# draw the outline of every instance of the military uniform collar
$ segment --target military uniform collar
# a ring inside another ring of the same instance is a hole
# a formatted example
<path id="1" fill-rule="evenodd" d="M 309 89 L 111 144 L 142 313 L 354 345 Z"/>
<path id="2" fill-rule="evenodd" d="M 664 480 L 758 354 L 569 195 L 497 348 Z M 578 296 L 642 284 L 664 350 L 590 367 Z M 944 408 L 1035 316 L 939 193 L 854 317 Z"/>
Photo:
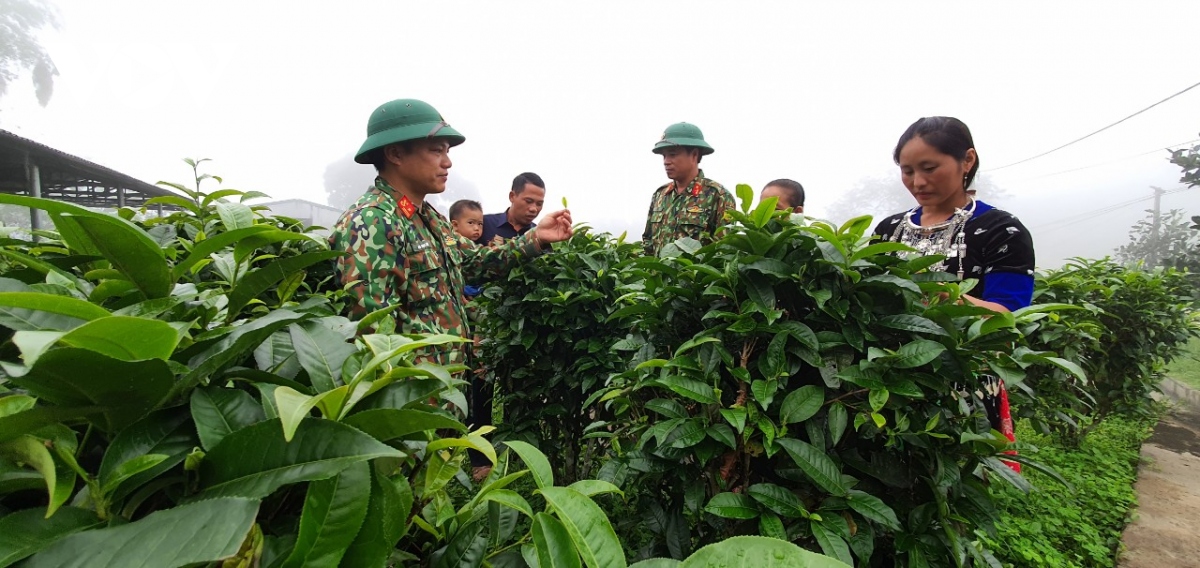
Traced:
<path id="1" fill-rule="evenodd" d="M 375 183 L 376 189 L 388 196 L 396 203 L 396 209 L 407 219 L 411 219 L 416 212 L 418 208 L 408 197 L 402 194 L 391 186 L 388 182 L 381 177 L 377 177 Z M 423 202 L 422 206 L 426 205 Z"/>
<path id="2" fill-rule="evenodd" d="M 703 188 L 704 174 L 703 169 L 699 169 L 697 175 L 688 185 L 683 188 L 678 188 L 674 180 L 665 186 L 665 192 L 670 193 L 678 191 L 680 193 L 690 192 L 692 196 L 698 196 Z"/>

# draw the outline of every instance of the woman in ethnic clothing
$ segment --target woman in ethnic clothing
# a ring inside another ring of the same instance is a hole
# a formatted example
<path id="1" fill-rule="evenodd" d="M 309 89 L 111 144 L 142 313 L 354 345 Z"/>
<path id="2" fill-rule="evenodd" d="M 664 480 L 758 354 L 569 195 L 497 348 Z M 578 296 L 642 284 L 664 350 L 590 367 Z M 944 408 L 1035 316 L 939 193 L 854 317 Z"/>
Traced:
<path id="1" fill-rule="evenodd" d="M 975 199 L 969 188 L 979 168 L 979 158 L 969 129 L 961 120 L 949 117 L 924 117 L 912 124 L 899 139 L 892 158 L 900 167 L 903 184 L 915 198 L 918 207 L 884 218 L 875 229 L 875 234 L 887 240 L 901 242 L 917 249 L 919 255 L 940 255 L 946 258 L 930 269 L 957 275 L 958 279 L 977 279 L 978 283 L 964 301 L 999 312 L 1012 311 L 1030 305 L 1033 293 L 1035 256 L 1031 234 L 1014 215 Z M 984 380 L 983 398 L 989 421 L 1011 441 L 1015 441 L 1007 394 L 1001 381 L 988 375 Z M 1018 472 L 1020 465 L 1010 463 Z"/>

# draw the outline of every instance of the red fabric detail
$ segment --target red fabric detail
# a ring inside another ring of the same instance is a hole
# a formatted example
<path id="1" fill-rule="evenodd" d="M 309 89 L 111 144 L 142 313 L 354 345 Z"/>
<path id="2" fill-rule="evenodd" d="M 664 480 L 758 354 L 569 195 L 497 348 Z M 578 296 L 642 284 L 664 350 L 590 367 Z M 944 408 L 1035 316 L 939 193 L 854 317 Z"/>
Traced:
<path id="1" fill-rule="evenodd" d="M 414 204 L 405 196 L 402 195 L 398 205 L 401 213 L 405 216 L 405 218 L 411 219 L 414 214 L 416 209 Z"/>
<path id="2" fill-rule="evenodd" d="M 1015 443 L 1015 433 L 1013 425 L 1007 391 L 1002 381 L 1000 381 L 999 398 L 999 410 L 1001 426 L 1001 433 L 1008 439 L 1010 443 Z M 1021 473 L 1021 464 L 1013 461 L 1004 460 L 1005 464 L 1017 473 Z M 1003 452 L 1008 455 L 1017 455 L 1016 451 L 1011 450 Z"/>

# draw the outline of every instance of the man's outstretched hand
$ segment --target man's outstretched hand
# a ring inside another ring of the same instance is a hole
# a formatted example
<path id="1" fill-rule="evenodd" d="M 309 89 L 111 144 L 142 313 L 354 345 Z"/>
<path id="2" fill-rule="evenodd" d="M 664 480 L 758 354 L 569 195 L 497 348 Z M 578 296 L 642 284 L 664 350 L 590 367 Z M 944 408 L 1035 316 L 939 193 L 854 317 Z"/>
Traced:
<path id="1" fill-rule="evenodd" d="M 535 228 L 537 239 L 544 243 L 551 243 L 563 241 L 568 239 L 573 235 L 572 220 L 571 215 L 569 210 L 565 209 L 548 214 L 539 225 Z"/>

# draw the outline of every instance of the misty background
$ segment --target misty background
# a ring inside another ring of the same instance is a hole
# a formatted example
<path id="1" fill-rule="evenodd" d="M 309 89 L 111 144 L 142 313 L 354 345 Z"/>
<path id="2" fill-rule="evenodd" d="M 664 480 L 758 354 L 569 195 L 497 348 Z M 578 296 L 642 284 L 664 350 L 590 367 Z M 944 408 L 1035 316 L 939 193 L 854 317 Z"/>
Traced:
<path id="1" fill-rule="evenodd" d="M 513 175 L 532 170 L 547 180 L 547 212 L 568 198 L 575 219 L 615 233 L 641 234 L 651 192 L 667 181 L 652 146 L 667 125 L 683 120 L 699 125 L 716 151 L 701 164 L 707 176 L 728 186 L 747 183 L 757 191 L 772 178 L 800 180 L 807 192 L 806 214 L 838 221 L 860 214 L 886 215 L 913 206 L 890 156 L 901 131 L 922 115 L 955 115 L 971 127 L 982 164 L 978 196 L 1018 215 L 1033 233 L 1040 267 L 1055 267 L 1070 257 L 1112 255 L 1152 204 L 1153 187 L 1163 188 L 1162 209 L 1200 215 L 1200 190 L 1179 191 L 1180 169 L 1167 161 L 1167 149 L 1194 145 L 1200 137 L 1200 88 L 1188 91 L 1107 130 L 1042 157 L 1024 161 L 1131 115 L 1200 81 L 1192 66 L 1200 4 L 1193 1 L 1122 3 L 949 2 L 833 3 L 674 1 L 588 4 L 524 1 L 284 3 L 58 0 L 35 38 L 54 61 L 52 98 L 45 92 L 46 68 L 28 67 L 9 79 L 0 106 L 0 127 L 147 181 L 190 179 L 183 157 L 214 159 L 206 171 L 224 177 L 225 186 L 344 207 L 372 181 L 373 168 L 352 162 L 373 108 L 393 98 L 418 98 L 433 104 L 468 141 L 453 150 L 450 191 L 433 203 L 443 210 L 456 198 L 479 199 L 487 212 L 503 211 Z"/>

